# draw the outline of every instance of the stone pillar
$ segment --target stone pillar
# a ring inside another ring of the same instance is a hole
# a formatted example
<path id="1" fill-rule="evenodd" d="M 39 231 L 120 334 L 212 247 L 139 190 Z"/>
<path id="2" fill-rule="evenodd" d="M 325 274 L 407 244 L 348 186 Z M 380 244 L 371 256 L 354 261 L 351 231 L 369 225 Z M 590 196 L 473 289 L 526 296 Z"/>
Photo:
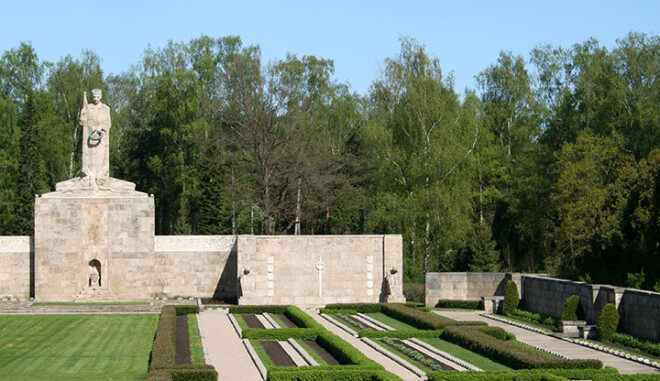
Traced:
<path id="1" fill-rule="evenodd" d="M 256 280 L 259 270 L 255 264 L 257 257 L 256 237 L 252 235 L 239 235 L 237 238 L 237 254 L 238 288 L 237 286 L 238 293 L 237 297 L 239 305 L 247 305 L 254 304 L 257 299 L 256 290 Z"/>
<path id="2" fill-rule="evenodd" d="M 121 301 L 152 299 L 154 292 L 154 200 L 143 193 L 134 191 L 125 193 L 81 191 L 77 192 L 53 192 L 45 194 L 35 202 L 35 299 L 39 301 Z M 96 260 L 101 264 L 100 287 L 90 287 L 90 269 L 89 262 Z"/>
<path id="3" fill-rule="evenodd" d="M 403 294 L 403 247 L 401 235 L 383 235 L 383 280 L 387 282 L 387 287 L 383 288 L 388 291 L 385 300 L 388 303 L 405 303 L 405 298 Z"/>

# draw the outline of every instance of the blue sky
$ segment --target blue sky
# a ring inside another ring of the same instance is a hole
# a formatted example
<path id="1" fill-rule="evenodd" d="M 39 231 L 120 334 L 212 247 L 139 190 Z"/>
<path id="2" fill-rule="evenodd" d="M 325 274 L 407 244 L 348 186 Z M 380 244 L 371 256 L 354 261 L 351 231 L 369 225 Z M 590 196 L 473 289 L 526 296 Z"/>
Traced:
<path id="1" fill-rule="evenodd" d="M 245 45 L 258 44 L 265 60 L 283 59 L 288 51 L 298 55 L 313 55 L 334 60 L 337 80 L 351 85 L 352 90 L 364 95 L 382 69 L 384 59 L 399 53 L 399 36 L 409 36 L 426 46 L 428 53 L 440 59 L 444 74 L 453 72 L 457 91 L 476 87 L 474 76 L 496 61 L 499 51 L 504 50 L 523 55 L 527 60 L 530 50 L 541 43 L 567 47 L 593 36 L 609 48 L 631 31 L 659 35 L 660 1 L 451 1 L 285 1 L 153 1 L 4 1 L 0 1 L 0 52 L 19 46 L 21 41 L 30 41 L 41 59 L 55 62 L 68 53 L 77 59 L 85 48 L 96 52 L 102 59 L 105 73 L 117 74 L 138 63 L 146 47 L 161 48 L 169 40 L 184 42 L 204 34 L 215 37 L 239 34 Z"/>

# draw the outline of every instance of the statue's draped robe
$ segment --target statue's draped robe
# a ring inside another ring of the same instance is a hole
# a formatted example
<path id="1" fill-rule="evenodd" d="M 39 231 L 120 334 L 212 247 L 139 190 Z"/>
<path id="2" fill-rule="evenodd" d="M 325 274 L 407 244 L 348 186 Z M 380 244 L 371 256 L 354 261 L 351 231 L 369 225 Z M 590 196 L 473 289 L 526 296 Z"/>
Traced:
<path id="1" fill-rule="evenodd" d="M 83 123 L 83 154 L 82 161 L 83 173 L 88 176 L 93 175 L 100 178 L 109 176 L 109 131 L 111 126 L 110 111 L 109 107 L 101 103 L 95 104 L 87 104 L 81 111 L 81 120 Z M 103 132 L 103 136 L 100 141 L 91 139 L 89 133 L 94 130 L 98 131 L 93 135 L 96 137 L 100 136 L 98 132 Z"/>

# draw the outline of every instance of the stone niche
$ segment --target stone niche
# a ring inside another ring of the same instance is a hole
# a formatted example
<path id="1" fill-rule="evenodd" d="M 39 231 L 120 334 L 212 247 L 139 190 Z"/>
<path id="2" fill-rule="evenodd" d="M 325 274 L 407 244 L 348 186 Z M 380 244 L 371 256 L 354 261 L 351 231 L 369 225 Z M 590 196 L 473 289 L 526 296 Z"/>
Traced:
<path id="1" fill-rule="evenodd" d="M 39 301 L 105 301 L 144 300 L 154 298 L 154 200 L 145 193 L 133 191 L 114 192 L 90 190 L 73 192 L 53 192 L 45 194 L 35 200 L 35 299 Z"/>

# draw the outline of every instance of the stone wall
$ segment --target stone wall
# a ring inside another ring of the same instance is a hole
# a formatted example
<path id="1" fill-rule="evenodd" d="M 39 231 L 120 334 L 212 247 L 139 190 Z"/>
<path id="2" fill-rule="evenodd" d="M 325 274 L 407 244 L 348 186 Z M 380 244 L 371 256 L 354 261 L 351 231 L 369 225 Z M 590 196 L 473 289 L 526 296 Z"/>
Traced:
<path id="1" fill-rule="evenodd" d="M 401 236 L 367 235 L 369 236 L 239 236 L 237 242 L 239 278 L 240 276 L 239 304 L 277 304 L 324 305 L 330 303 L 383 302 L 388 300 L 386 276 L 392 277 L 393 295 L 389 302 L 396 298 L 403 300 L 401 279 L 402 267 Z"/>
<path id="2" fill-rule="evenodd" d="M 483 296 L 503 296 L 505 283 L 504 280 L 506 273 L 477 273 L 455 272 L 445 272 L 443 273 L 427 273 L 425 285 L 426 292 L 425 301 L 426 306 L 434 307 L 440 299 L 459 300 L 478 300 Z"/>
<path id="3" fill-rule="evenodd" d="M 20 237 L 0 237 L 0 299 L 4 299 L 8 298 L 13 299 L 25 300 L 30 297 L 31 287 L 31 267 L 33 263 L 34 243 L 32 237 L 22 236 Z"/>
<path id="4" fill-rule="evenodd" d="M 137 192 L 122 194 L 84 192 L 76 193 L 50 192 L 35 200 L 35 299 L 41 301 L 129 300 L 143 300 L 152 298 L 154 293 L 154 200 L 143 193 Z M 99 261 L 100 283 L 98 287 L 92 287 L 90 283 L 93 261 Z"/>
<path id="5" fill-rule="evenodd" d="M 236 236 L 155 236 L 155 263 L 156 297 L 173 297 L 177 296 L 213 298 L 225 300 L 236 300 L 237 291 Z"/>
<path id="6" fill-rule="evenodd" d="M 572 295 L 578 295 L 584 307 L 588 324 L 596 324 L 601 311 L 605 304 L 612 303 L 616 305 L 621 317 L 620 327 L 627 333 L 660 341 L 660 293 L 598 284 L 593 284 L 562 279 L 558 279 L 532 274 L 503 273 L 440 273 L 426 273 L 426 306 L 434 306 L 438 299 L 459 299 L 464 300 L 477 299 L 481 296 L 503 295 L 505 281 L 512 280 L 517 283 L 521 298 L 521 303 L 525 309 L 557 317 L 561 317 L 566 299 Z"/>

